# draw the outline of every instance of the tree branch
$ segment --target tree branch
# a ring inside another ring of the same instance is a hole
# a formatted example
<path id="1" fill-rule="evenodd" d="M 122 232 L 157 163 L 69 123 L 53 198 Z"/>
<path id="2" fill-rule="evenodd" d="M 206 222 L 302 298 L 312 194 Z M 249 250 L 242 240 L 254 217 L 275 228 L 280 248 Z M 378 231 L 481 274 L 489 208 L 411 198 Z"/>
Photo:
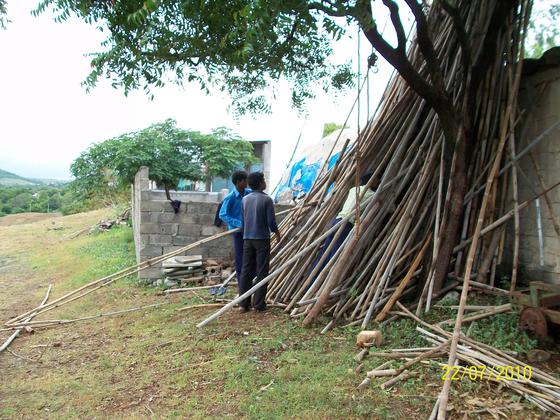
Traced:
<path id="1" fill-rule="evenodd" d="M 429 32 L 429 29 L 426 17 L 422 9 L 422 6 L 415 0 L 404 0 L 414 15 L 416 22 L 418 44 L 426 63 L 430 76 L 435 87 L 443 94 L 445 91 L 444 79 L 442 73 Z"/>
<path id="2" fill-rule="evenodd" d="M 399 13 L 398 5 L 392 0 L 383 0 L 384 5 L 389 9 L 390 13 L 391 21 L 395 30 L 397 36 L 398 44 L 398 49 L 404 51 L 406 54 L 406 36 Z"/>
<path id="3" fill-rule="evenodd" d="M 470 67 L 471 57 L 471 48 L 465 28 L 463 19 L 461 18 L 459 10 L 453 6 L 445 0 L 441 0 L 439 3 L 444 11 L 452 18 L 452 22 L 455 29 L 457 33 L 458 40 L 461 46 L 463 67 L 464 69 L 468 69 Z"/>
<path id="4" fill-rule="evenodd" d="M 447 102 L 443 91 L 439 91 L 421 76 L 419 72 L 412 66 L 406 54 L 406 36 L 403 40 L 404 33 L 397 7 L 393 0 L 383 0 L 384 4 L 389 8 L 394 27 L 397 32 L 397 38 L 401 37 L 398 48 L 393 48 L 381 35 L 373 18 L 370 0 L 359 0 L 353 12 L 353 16 L 359 23 L 366 37 L 371 44 L 399 73 L 406 81 L 416 93 L 424 99 L 438 112 L 442 110 Z"/>

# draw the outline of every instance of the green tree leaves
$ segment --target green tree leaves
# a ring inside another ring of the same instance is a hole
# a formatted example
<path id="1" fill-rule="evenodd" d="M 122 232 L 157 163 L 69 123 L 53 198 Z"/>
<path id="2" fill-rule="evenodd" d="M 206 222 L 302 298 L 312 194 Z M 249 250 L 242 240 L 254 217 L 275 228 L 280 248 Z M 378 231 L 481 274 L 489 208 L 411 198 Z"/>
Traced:
<path id="1" fill-rule="evenodd" d="M 550 1 L 547 9 L 544 9 L 534 12 L 529 26 L 529 35 L 525 43 L 526 47 L 525 57 L 530 58 L 540 58 L 544 52 L 560 43 L 560 1 Z"/>
<path id="2" fill-rule="evenodd" d="M 10 22 L 7 18 L 7 7 L 6 0 L 0 0 L 0 29 L 6 29 L 7 24 Z"/>
<path id="3" fill-rule="evenodd" d="M 346 128 L 348 127 L 346 126 L 340 125 L 333 122 L 328 122 L 330 123 L 325 123 L 323 127 L 323 131 L 322 138 L 326 137 L 327 136 L 335 131 L 339 129 Z"/>
<path id="4" fill-rule="evenodd" d="M 125 93 L 140 88 L 149 93 L 154 86 L 161 86 L 170 81 L 180 84 L 185 81 L 196 82 L 204 89 L 215 86 L 231 95 L 234 110 L 241 114 L 248 112 L 269 112 L 272 99 L 269 88 L 281 80 L 287 80 L 292 88 L 293 105 L 302 110 L 306 100 L 314 96 L 314 87 L 342 89 L 353 85 L 349 64 L 335 64 L 332 59 L 332 42 L 343 35 L 345 21 L 318 13 L 311 2 L 299 0 L 213 0 L 202 2 L 195 0 L 128 0 L 110 1 L 74 0 L 41 0 L 35 11 L 37 15 L 49 8 L 55 12 L 58 20 L 65 20 L 72 14 L 99 28 L 108 35 L 98 52 L 92 54 L 92 71 L 83 84 L 90 90 L 101 78 L 108 78 L 115 88 L 124 88 Z"/>
<path id="5" fill-rule="evenodd" d="M 114 191 L 123 189 L 133 182 L 136 173 L 141 166 L 148 166 L 150 170 L 150 178 L 168 189 L 174 189 L 181 178 L 193 181 L 207 179 L 216 176 L 227 177 L 236 168 L 253 162 L 252 145 L 224 127 L 213 130 L 210 134 L 203 134 L 197 131 L 189 131 L 178 128 L 174 120 L 169 119 L 139 131 L 125 134 L 92 146 L 81 154 L 73 163 L 70 169 L 75 178 L 73 184 L 77 191 L 85 195 L 100 194 L 110 194 Z"/>

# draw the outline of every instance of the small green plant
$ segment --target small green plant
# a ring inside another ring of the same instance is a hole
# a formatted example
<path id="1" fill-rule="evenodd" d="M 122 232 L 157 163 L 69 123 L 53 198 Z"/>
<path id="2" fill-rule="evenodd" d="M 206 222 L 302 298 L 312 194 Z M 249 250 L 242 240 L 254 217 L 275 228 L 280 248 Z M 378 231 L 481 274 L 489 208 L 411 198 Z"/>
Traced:
<path id="1" fill-rule="evenodd" d="M 470 337 L 474 339 L 497 348 L 505 350 L 512 350 L 520 353 L 524 353 L 536 347 L 537 342 L 529 337 L 526 333 L 519 330 L 517 326 L 518 318 L 518 313 L 506 313 L 496 315 L 492 317 L 476 321 L 474 325 L 470 327 Z M 469 326 L 466 326 L 462 329 L 466 332 Z"/>

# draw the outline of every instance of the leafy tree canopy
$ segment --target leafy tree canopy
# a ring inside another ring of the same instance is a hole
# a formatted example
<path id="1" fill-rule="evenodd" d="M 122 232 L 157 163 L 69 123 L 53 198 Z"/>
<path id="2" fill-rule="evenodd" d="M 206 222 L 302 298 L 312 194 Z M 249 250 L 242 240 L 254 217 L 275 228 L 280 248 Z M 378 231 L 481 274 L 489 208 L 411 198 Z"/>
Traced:
<path id="1" fill-rule="evenodd" d="M 166 79 L 176 82 L 197 82 L 205 89 L 214 84 L 229 94 L 238 112 L 269 112 L 270 108 L 269 86 L 283 78 L 292 83 L 292 101 L 295 107 L 302 109 L 305 100 L 313 96 L 314 86 L 319 85 L 326 90 L 333 88 L 340 89 L 353 84 L 349 63 L 335 65 L 331 59 L 333 52 L 331 43 L 343 36 L 343 23 L 317 11 L 322 4 L 299 0 L 274 0 L 260 1 L 238 0 L 213 0 L 204 2 L 192 0 L 130 0 L 108 1 L 76 0 L 42 0 L 34 13 L 38 14 L 51 7 L 57 15 L 57 20 L 63 21 L 75 14 L 109 35 L 102 44 L 103 50 L 93 54 L 92 71 L 84 84 L 89 88 L 94 87 L 100 78 L 106 77 L 111 80 L 114 87 L 123 87 L 125 91 L 142 88 L 149 92 L 151 87 L 163 85 Z"/>
<path id="2" fill-rule="evenodd" d="M 323 127 L 323 132 L 322 136 L 323 138 L 327 136 L 335 131 L 343 128 L 347 128 L 347 126 L 340 125 L 333 122 L 328 122 L 330 123 L 325 123 Z"/>
<path id="3" fill-rule="evenodd" d="M 4 29 L 6 28 L 6 24 L 10 22 L 7 18 L 7 13 L 6 0 L 0 0 L 0 29 Z"/>
<path id="4" fill-rule="evenodd" d="M 547 7 L 533 12 L 532 18 L 529 27 L 529 36 L 526 42 L 526 56 L 529 58 L 540 58 L 544 52 L 553 47 L 559 45 L 560 41 L 560 1 L 549 1 Z"/>
<path id="5" fill-rule="evenodd" d="M 180 178 L 193 181 L 211 178 L 215 176 L 227 176 L 240 165 L 253 163 L 252 145 L 225 128 L 218 128 L 207 134 L 177 128 L 175 120 L 170 119 L 136 132 L 129 133 L 95 144 L 81 154 L 73 163 L 70 169 L 75 178 L 74 186 L 77 190 L 88 194 L 101 192 L 132 184 L 136 173 L 141 166 L 148 166 L 150 170 L 150 178 L 159 184 L 165 186 L 166 190 L 175 188 Z"/>

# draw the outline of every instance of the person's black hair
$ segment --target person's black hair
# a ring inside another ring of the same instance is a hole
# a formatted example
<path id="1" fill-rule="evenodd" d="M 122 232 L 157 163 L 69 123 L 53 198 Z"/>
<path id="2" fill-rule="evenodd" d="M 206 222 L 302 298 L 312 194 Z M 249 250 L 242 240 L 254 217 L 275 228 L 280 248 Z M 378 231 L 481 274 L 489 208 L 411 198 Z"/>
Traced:
<path id="1" fill-rule="evenodd" d="M 237 182 L 245 180 L 248 176 L 246 171 L 240 170 L 233 172 L 231 179 L 233 184 L 237 186 Z"/>
<path id="2" fill-rule="evenodd" d="M 361 186 L 365 186 L 373 175 L 373 172 L 368 172 L 364 174 L 363 174 L 360 179 L 360 184 Z M 372 183 L 370 187 L 373 191 L 374 190 L 379 186 L 379 176 L 377 176 Z"/>
<path id="3" fill-rule="evenodd" d="M 366 185 L 369 181 L 371 177 L 373 174 L 372 172 L 368 172 L 364 174 L 360 177 L 360 186 L 362 186 Z"/>
<path id="4" fill-rule="evenodd" d="M 265 180 L 264 174 L 261 172 L 253 172 L 249 174 L 247 178 L 249 187 L 253 190 L 257 190 L 261 188 L 261 185 Z"/>

